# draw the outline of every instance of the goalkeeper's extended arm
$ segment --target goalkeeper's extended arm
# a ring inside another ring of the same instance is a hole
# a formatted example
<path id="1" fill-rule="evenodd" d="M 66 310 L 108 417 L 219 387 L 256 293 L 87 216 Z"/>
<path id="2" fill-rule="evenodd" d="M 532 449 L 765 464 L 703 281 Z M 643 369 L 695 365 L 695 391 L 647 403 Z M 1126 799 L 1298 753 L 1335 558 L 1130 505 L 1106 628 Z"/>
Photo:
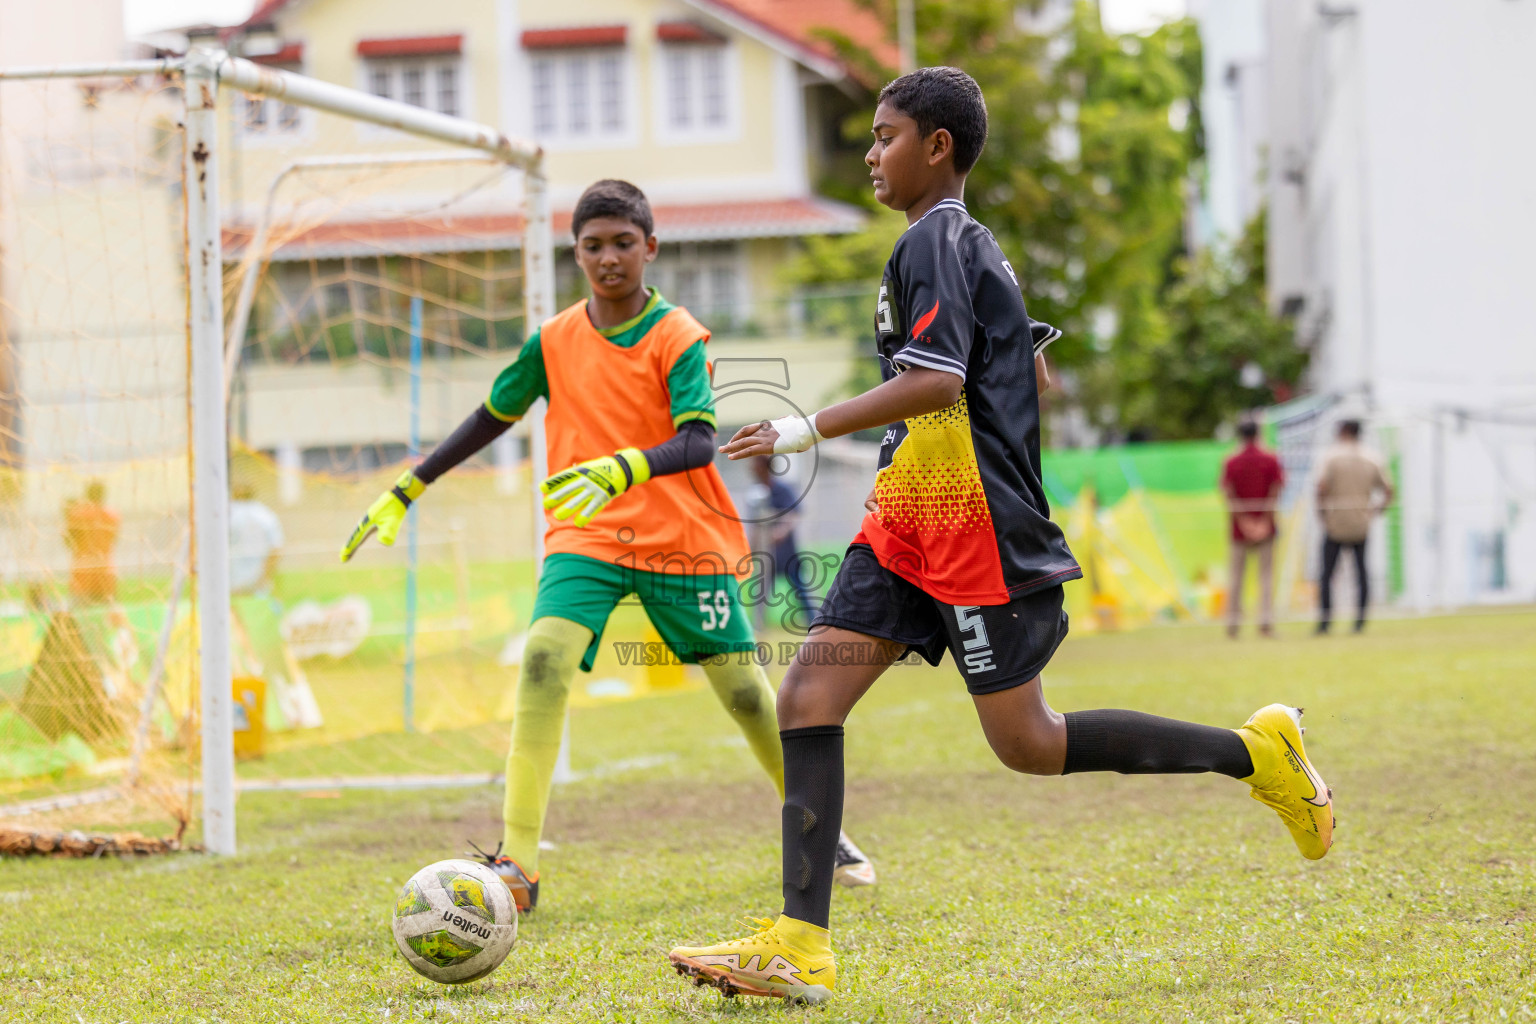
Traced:
<path id="1" fill-rule="evenodd" d="M 579 463 L 552 475 L 541 484 L 545 508 L 552 510 L 557 520 L 573 519 L 576 525 L 584 527 L 608 504 L 632 487 L 644 483 L 653 477 L 679 473 L 707 465 L 713 459 L 714 431 L 706 422 L 695 420 L 682 424 L 675 435 L 666 442 L 645 450 L 627 448 L 608 456 Z"/>
<path id="2" fill-rule="evenodd" d="M 426 486 L 488 445 L 511 426 L 510 422 L 499 419 L 481 405 L 415 469 L 405 471 L 391 489 L 376 499 L 359 522 L 340 552 L 341 561 L 348 561 L 365 540 L 376 532 L 381 543 L 391 547 L 399 532 L 410 504 L 422 495 Z"/>

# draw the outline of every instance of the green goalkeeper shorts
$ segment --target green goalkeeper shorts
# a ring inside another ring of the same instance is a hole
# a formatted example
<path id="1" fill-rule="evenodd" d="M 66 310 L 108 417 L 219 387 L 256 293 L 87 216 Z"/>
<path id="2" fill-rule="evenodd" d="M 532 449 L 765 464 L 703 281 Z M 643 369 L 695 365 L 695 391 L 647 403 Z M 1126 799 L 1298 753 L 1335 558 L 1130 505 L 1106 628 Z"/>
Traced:
<path id="1" fill-rule="evenodd" d="M 724 653 L 755 650 L 755 637 L 741 605 L 737 580 L 731 574 L 661 573 L 635 569 L 576 554 L 558 553 L 545 558 L 531 618 L 556 617 L 574 621 L 592 630 L 595 637 L 583 656 L 581 668 L 590 673 L 608 620 L 618 603 L 631 595 L 637 596 L 664 643 L 685 664 Z"/>

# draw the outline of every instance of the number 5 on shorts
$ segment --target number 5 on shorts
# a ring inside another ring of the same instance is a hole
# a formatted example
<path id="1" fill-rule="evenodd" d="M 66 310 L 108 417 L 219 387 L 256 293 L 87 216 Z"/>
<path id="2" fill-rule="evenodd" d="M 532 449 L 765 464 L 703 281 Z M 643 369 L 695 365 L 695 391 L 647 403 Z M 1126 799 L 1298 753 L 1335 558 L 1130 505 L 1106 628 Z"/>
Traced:
<path id="1" fill-rule="evenodd" d="M 698 591 L 699 610 L 704 619 L 702 626 L 703 631 L 712 631 L 725 628 L 730 617 L 730 604 L 728 596 L 722 588 L 712 591 Z"/>

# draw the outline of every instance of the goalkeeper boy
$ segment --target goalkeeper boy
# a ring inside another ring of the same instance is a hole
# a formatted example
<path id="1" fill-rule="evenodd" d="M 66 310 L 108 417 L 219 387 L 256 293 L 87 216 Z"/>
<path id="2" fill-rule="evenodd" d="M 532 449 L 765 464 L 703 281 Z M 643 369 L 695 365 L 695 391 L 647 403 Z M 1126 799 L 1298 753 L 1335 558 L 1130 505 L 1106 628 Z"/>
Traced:
<path id="1" fill-rule="evenodd" d="M 561 469 L 540 484 L 549 518 L 545 558 L 522 662 L 506 771 L 503 842 L 489 860 L 523 912 L 537 904 L 539 845 L 571 684 L 577 665 L 590 672 L 606 622 L 619 600 L 637 593 L 660 636 L 682 661 L 701 663 L 718 698 L 742 730 L 755 755 L 783 797 L 783 763 L 772 688 L 762 668 L 750 659 L 713 654 L 755 650 L 755 637 L 741 607 L 734 572 L 748 553 L 744 534 L 735 509 L 713 461 L 716 446 L 713 399 L 704 350 L 710 332 L 687 312 L 644 285 L 644 267 L 658 254 L 652 213 L 643 192 L 627 182 L 603 179 L 583 192 L 572 217 L 576 257 L 593 294 L 546 321 L 496 379 L 489 398 L 414 470 L 408 470 L 371 506 L 340 553 L 346 561 L 375 530 L 383 544 L 392 545 L 409 507 L 436 478 L 491 443 L 541 397 L 548 399 L 546 425 L 548 464 Z M 866 885 L 875 879 L 869 861 L 842 835 L 839 881 Z"/>

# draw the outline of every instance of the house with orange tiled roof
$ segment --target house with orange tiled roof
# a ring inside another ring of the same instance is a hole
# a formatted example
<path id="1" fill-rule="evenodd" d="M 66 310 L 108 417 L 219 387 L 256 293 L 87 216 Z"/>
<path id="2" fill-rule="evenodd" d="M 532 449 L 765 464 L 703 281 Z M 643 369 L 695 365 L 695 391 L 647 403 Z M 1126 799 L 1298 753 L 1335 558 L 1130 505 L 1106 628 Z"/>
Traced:
<path id="1" fill-rule="evenodd" d="M 772 269 L 800 237 L 857 230 L 860 211 L 819 197 L 814 187 L 831 161 L 859 148 L 841 140 L 840 122 L 868 97 L 868 83 L 838 55 L 835 39 L 851 39 L 894 65 L 896 51 L 875 14 L 853 0 L 576 0 L 568 4 L 466 0 L 417 5 L 341 0 L 264 0 L 247 21 L 222 33 L 232 51 L 257 34 L 277 40 L 254 60 L 495 125 L 510 136 L 535 139 L 545 147 L 557 220 L 590 181 L 611 176 L 630 178 L 646 190 L 656 208 L 663 249 L 654 276 L 664 292 L 726 327 L 770 319 L 764 307 L 778 299 Z M 261 182 L 306 148 L 307 112 L 252 96 L 237 113 L 233 150 L 247 182 Z M 356 152 L 402 148 L 401 136 L 355 125 Z M 579 289 L 573 266 L 562 262 L 561 297 Z M 250 209 L 258 196 L 237 193 L 231 206 Z"/>
<path id="2" fill-rule="evenodd" d="M 849 115 L 869 103 L 874 80 L 841 57 L 838 40 L 852 40 L 894 67 L 898 54 L 878 16 L 855 0 L 442 0 L 429 4 L 381 0 L 264 0 L 246 22 L 221 31 L 223 45 L 253 60 L 488 124 L 543 145 L 555 214 L 556 245 L 569 247 L 569 213 L 584 186 L 601 177 L 626 177 L 652 198 L 662 250 L 648 279 L 711 326 L 719 354 L 732 348 L 815 351 L 815 384 L 824 391 L 841 383 L 846 345 L 794 335 L 802 308 L 780 282 L 778 269 L 805 237 L 856 231 L 867 218 L 862 210 L 817 194 L 817 186 L 836 165 L 857 174 L 863 142 L 845 140 L 840 128 Z M 233 98 L 223 162 L 227 253 L 237 259 L 262 206 L 266 185 L 291 161 L 314 151 L 366 154 L 433 148 L 411 137 L 250 96 Z M 326 275 L 313 262 L 474 244 L 515 248 L 520 225 L 506 203 L 432 223 L 392 221 L 385 210 L 367 222 L 291 233 L 272 256 L 273 275 L 280 280 L 288 263 L 296 288 Z M 290 409 L 292 404 L 263 402 L 260 392 L 293 379 L 252 368 L 252 415 L 241 419 L 250 444 L 270 450 L 290 443 L 294 415 L 263 415 L 261 409 Z M 562 303 L 580 296 L 583 284 L 573 261 L 557 254 L 557 294 Z M 815 403 L 823 397 L 800 386 L 795 399 Z"/>

